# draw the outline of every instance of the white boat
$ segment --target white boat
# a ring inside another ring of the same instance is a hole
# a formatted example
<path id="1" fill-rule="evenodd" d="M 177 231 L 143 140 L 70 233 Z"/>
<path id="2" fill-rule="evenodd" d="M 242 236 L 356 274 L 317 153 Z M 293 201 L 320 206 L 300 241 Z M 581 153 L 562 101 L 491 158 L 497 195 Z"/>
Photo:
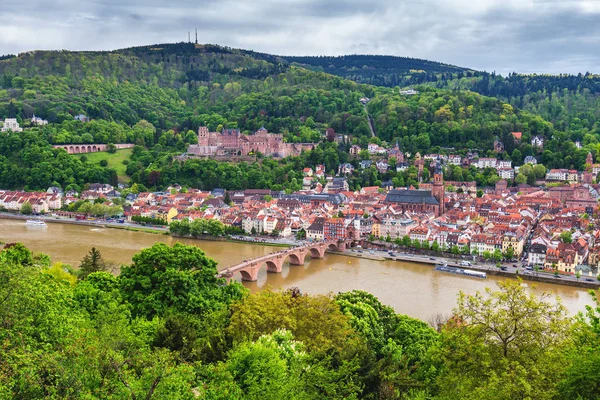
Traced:
<path id="1" fill-rule="evenodd" d="M 47 227 L 46 223 L 44 221 L 40 220 L 27 220 L 25 225 L 29 227 Z"/>

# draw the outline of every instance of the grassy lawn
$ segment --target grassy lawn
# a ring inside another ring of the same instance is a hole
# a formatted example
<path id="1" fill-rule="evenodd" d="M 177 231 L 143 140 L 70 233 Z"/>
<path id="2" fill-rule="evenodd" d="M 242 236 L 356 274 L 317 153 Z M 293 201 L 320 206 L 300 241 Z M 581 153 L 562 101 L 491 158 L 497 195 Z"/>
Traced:
<path id="1" fill-rule="evenodd" d="M 105 152 L 79 154 L 75 155 L 78 156 L 85 155 L 90 162 L 97 164 L 102 160 L 107 160 L 109 168 L 114 168 L 118 174 L 118 178 L 119 182 L 126 183 L 130 181 L 130 178 L 125 173 L 127 165 L 123 164 L 123 160 L 129 160 L 132 153 L 132 149 L 121 149 L 112 154 Z"/>

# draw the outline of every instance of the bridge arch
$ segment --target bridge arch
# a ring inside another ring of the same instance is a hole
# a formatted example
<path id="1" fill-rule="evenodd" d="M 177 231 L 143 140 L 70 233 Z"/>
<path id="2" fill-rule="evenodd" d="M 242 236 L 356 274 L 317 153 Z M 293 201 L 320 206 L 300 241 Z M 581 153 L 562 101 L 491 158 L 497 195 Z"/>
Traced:
<path id="1" fill-rule="evenodd" d="M 282 271 L 282 261 L 284 260 L 280 260 L 274 259 L 276 260 L 269 260 L 265 262 L 267 268 L 267 272 L 272 273 L 281 273 Z"/>
<path id="2" fill-rule="evenodd" d="M 87 148 L 87 152 L 92 152 L 92 146 L 89 146 L 88 144 Z"/>
<path id="3" fill-rule="evenodd" d="M 327 246 L 327 250 L 336 252 L 341 251 L 336 243 L 331 243 Z"/>
<path id="4" fill-rule="evenodd" d="M 75 154 L 79 154 L 80 152 L 80 148 L 79 146 L 75 146 L 75 149 L 74 150 Z"/>
<path id="5" fill-rule="evenodd" d="M 92 151 L 95 152 L 98 150 L 97 146 L 93 145 L 95 146 L 92 146 Z"/>
<path id="6" fill-rule="evenodd" d="M 289 260 L 290 265 L 303 265 L 305 260 L 306 253 L 302 252 L 298 252 L 296 253 L 290 253 L 286 256 L 290 259 Z"/>
<path id="7" fill-rule="evenodd" d="M 309 253 L 312 259 L 319 259 L 324 258 L 325 253 L 325 249 L 322 247 L 313 247 L 309 249 Z"/>
<path id="8" fill-rule="evenodd" d="M 244 270 L 240 270 L 240 273 L 243 281 L 253 281 L 257 279 L 253 279 L 252 273 L 248 271 Z"/>
<path id="9" fill-rule="evenodd" d="M 69 146 L 67 150 L 69 154 L 73 154 L 74 152 L 74 148 L 73 146 Z"/>

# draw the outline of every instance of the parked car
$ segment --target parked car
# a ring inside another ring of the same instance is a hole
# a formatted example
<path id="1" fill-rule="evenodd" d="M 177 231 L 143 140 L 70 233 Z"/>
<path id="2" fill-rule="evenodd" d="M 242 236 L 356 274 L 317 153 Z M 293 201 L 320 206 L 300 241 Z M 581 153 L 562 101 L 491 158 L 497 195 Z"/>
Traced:
<path id="1" fill-rule="evenodd" d="M 509 269 L 507 267 L 503 266 L 499 268 L 503 271 L 507 271 Z"/>
<path id="2" fill-rule="evenodd" d="M 593 282 L 595 281 L 591 278 L 585 278 L 585 281 L 592 282 Z"/>

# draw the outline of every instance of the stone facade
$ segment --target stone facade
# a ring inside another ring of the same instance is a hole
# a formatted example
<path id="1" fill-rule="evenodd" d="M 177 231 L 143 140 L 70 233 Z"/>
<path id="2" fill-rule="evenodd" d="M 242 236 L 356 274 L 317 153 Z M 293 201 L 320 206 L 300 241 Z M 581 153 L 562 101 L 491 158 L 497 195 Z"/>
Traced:
<path id="1" fill-rule="evenodd" d="M 245 156 L 254 154 L 259 152 L 266 156 L 280 157 L 295 156 L 299 155 L 303 151 L 314 149 L 314 144 L 308 143 L 287 143 L 283 142 L 283 135 L 270 133 L 263 127 L 253 134 L 249 135 L 242 134 L 238 129 L 225 129 L 221 132 L 210 132 L 207 127 L 200 127 L 198 131 L 198 145 L 189 145 L 188 153 L 199 156 L 213 157 L 214 156 Z"/>

